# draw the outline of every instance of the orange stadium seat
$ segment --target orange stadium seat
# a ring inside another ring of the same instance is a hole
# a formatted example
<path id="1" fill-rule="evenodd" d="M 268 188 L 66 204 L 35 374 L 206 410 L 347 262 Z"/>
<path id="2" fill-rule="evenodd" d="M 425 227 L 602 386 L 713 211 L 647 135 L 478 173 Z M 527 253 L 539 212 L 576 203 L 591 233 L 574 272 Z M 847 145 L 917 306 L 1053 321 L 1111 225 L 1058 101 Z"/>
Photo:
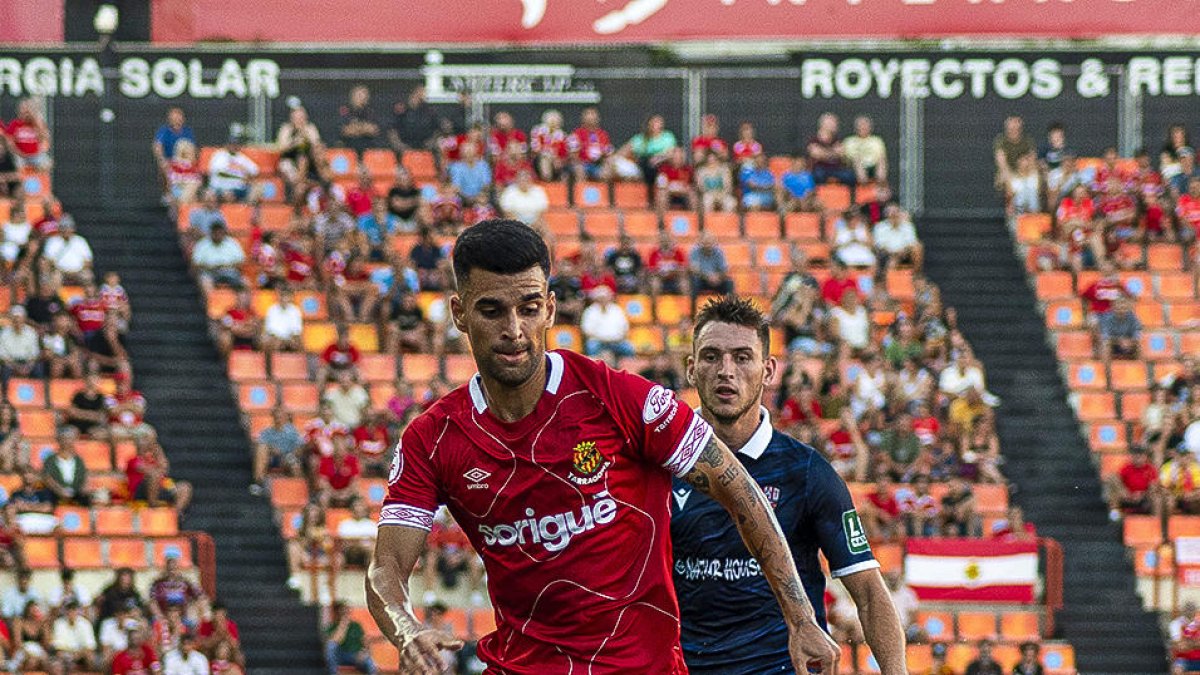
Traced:
<path id="1" fill-rule="evenodd" d="M 1173 564 L 1173 546 L 1138 546 L 1133 554 L 1135 573 L 1138 577 L 1168 577 L 1174 575 Z"/>
<path id="2" fill-rule="evenodd" d="M 1046 325 L 1053 330 L 1072 329 L 1080 328 L 1083 324 L 1083 315 L 1079 300 L 1064 300 L 1048 303 L 1046 310 Z"/>
<path id="3" fill-rule="evenodd" d="M 932 648 L 930 645 L 920 644 L 910 644 L 906 646 L 906 665 L 910 673 L 926 673 L 931 671 L 933 665 Z"/>
<path id="4" fill-rule="evenodd" d="M 1087 331 L 1060 331 L 1055 334 L 1056 350 L 1059 360 L 1085 359 L 1094 357 L 1092 335 Z"/>
<path id="5" fill-rule="evenodd" d="M 220 208 L 228 229 L 230 232 L 239 233 L 249 232 L 252 226 L 253 210 L 251 206 L 244 204 L 223 204 Z"/>
<path id="6" fill-rule="evenodd" d="M 1167 539 L 1172 541 L 1180 537 L 1195 537 L 1200 536 L 1200 516 L 1194 516 L 1175 514 L 1168 517 L 1167 530 Z"/>
<path id="7" fill-rule="evenodd" d="M 738 213 L 719 212 L 703 213 L 703 231 L 713 234 L 722 242 L 735 241 L 740 241 L 742 237 L 740 219 Z"/>
<path id="8" fill-rule="evenodd" d="M 691 314 L 690 301 L 687 297 L 672 295 L 662 295 L 655 300 L 655 315 L 659 324 L 668 326 L 675 325 Z"/>
<path id="9" fill-rule="evenodd" d="M 379 351 L 378 333 L 376 327 L 370 324 L 351 324 L 349 328 L 349 337 L 350 343 L 363 353 L 373 353 Z"/>
<path id="10" fill-rule="evenodd" d="M 181 539 L 155 539 L 152 545 L 152 562 L 155 567 L 161 567 L 165 565 L 165 561 L 168 556 L 176 557 L 179 561 L 180 567 L 186 569 L 192 567 L 193 563 L 190 546 L 187 540 Z"/>
<path id="11" fill-rule="evenodd" d="M 96 533 L 103 536 L 114 535 L 129 535 L 135 532 L 133 512 L 128 506 L 97 507 L 94 512 Z"/>
<path id="12" fill-rule="evenodd" d="M 105 441 L 82 439 L 76 441 L 76 451 L 89 471 L 107 472 L 113 469 L 112 458 L 112 447 Z"/>
<path id="13" fill-rule="evenodd" d="M 1002 484 L 985 484 L 981 483 L 972 488 L 976 503 L 976 508 L 982 513 L 1003 513 L 1007 511 L 1009 498 L 1007 486 Z"/>
<path id="14" fill-rule="evenodd" d="M 1147 248 L 1147 266 L 1149 270 L 1170 272 L 1183 270 L 1184 265 L 1183 248 L 1177 244 L 1151 243 Z"/>
<path id="15" fill-rule="evenodd" d="M 389 383 L 376 382 L 371 384 L 369 392 L 372 410 L 382 410 L 386 408 L 388 403 L 395 392 L 395 387 Z"/>
<path id="16" fill-rule="evenodd" d="M 584 211 L 583 220 L 583 228 L 586 233 L 598 240 L 615 240 L 619 234 L 620 228 L 619 212 L 606 210 Z"/>
<path id="17" fill-rule="evenodd" d="M 754 269 L 746 269 L 735 269 L 731 271 L 730 275 L 734 283 L 735 291 L 739 294 L 758 294 L 762 292 L 763 286 L 763 280 L 762 273 Z"/>
<path id="18" fill-rule="evenodd" d="M 658 326 L 641 326 L 631 328 L 628 338 L 637 353 L 641 355 L 654 355 L 664 350 L 664 338 L 662 329 Z"/>
<path id="19" fill-rule="evenodd" d="M 1185 301 L 1194 300 L 1197 296 L 1195 279 L 1191 274 L 1183 272 L 1170 272 L 1158 275 L 1157 295 L 1165 301 Z"/>
<path id="20" fill-rule="evenodd" d="M 1098 361 L 1084 361 L 1069 364 L 1067 377 L 1070 388 L 1074 390 L 1104 390 L 1108 388 L 1108 383 L 1103 364 Z"/>
<path id="21" fill-rule="evenodd" d="M 178 533 L 178 513 L 174 508 L 166 507 L 142 508 L 138 513 L 138 530 L 141 534 L 149 536 L 170 536 Z"/>
<path id="22" fill-rule="evenodd" d="M 952 613 L 944 611 L 919 611 L 916 615 L 916 620 L 927 635 L 930 641 L 949 641 L 954 639 L 955 633 L 954 617 Z"/>
<path id="23" fill-rule="evenodd" d="M 320 392 L 315 384 L 308 382 L 289 382 L 280 385 L 281 395 L 279 401 L 280 405 L 289 411 L 296 414 L 315 414 L 320 404 Z"/>
<path id="24" fill-rule="evenodd" d="M 75 569 L 96 569 L 105 567 L 105 563 L 102 548 L 102 542 L 99 538 L 84 537 L 63 539 L 62 552 L 62 561 L 65 566 Z"/>
<path id="25" fill-rule="evenodd" d="M 364 151 L 362 159 L 364 166 L 373 178 L 382 179 L 394 179 L 397 166 L 395 154 L 391 150 L 377 149 L 368 149 Z"/>
<path id="26" fill-rule="evenodd" d="M 549 330 L 548 337 L 548 344 L 550 349 L 563 349 L 581 353 L 583 349 L 581 333 L 577 327 L 568 325 L 555 325 Z"/>
<path id="27" fill-rule="evenodd" d="M 329 148 L 327 151 L 327 160 L 329 169 L 336 178 L 355 178 L 358 168 L 358 161 L 356 153 L 353 150 L 344 148 Z"/>
<path id="28" fill-rule="evenodd" d="M 1051 271 L 1038 274 L 1036 278 L 1036 293 L 1038 300 L 1060 300 L 1074 297 L 1073 277 L 1070 272 L 1060 271 Z"/>
<path id="29" fill-rule="evenodd" d="M 46 393 L 44 383 L 41 379 L 14 378 L 9 379 L 7 387 L 7 401 L 17 408 L 44 408 L 46 404 Z"/>
<path id="30" fill-rule="evenodd" d="M 230 379 L 235 382 L 243 382 L 257 380 L 263 380 L 267 378 L 265 358 L 262 353 L 243 350 L 235 350 L 230 353 L 227 365 Z"/>
<path id="31" fill-rule="evenodd" d="M 1188 354 L 1195 354 L 1200 353 L 1200 331 L 1195 332 L 1183 332 L 1180 337 L 1181 345 L 1181 353 Z"/>
<path id="32" fill-rule="evenodd" d="M 698 221 L 695 213 L 684 211 L 669 211 L 663 215 L 663 226 L 677 241 L 680 246 L 690 246 L 698 236 Z"/>
<path id="33" fill-rule="evenodd" d="M 236 298 L 236 294 L 232 289 L 224 288 L 218 288 L 210 292 L 207 298 L 207 312 L 210 319 L 218 319 L 224 316 L 235 304 Z"/>
<path id="34" fill-rule="evenodd" d="M 336 329 L 331 323 L 306 323 L 303 327 L 302 340 L 305 351 L 312 353 L 319 353 L 336 340 Z"/>
<path id="35" fill-rule="evenodd" d="M 846 186 L 838 184 L 825 184 L 817 186 L 817 198 L 824 207 L 827 212 L 831 211 L 835 211 L 839 212 L 844 211 L 851 206 L 851 200 L 850 189 Z"/>
<path id="36" fill-rule="evenodd" d="M 613 185 L 613 205 L 621 209 L 645 209 L 649 205 L 648 194 L 645 184 L 636 182 L 618 182 Z"/>
<path id="37" fill-rule="evenodd" d="M 274 477 L 270 479 L 270 491 L 272 504 L 277 508 L 299 508 L 304 506 L 308 499 L 308 488 L 304 478 Z"/>
<path id="38" fill-rule="evenodd" d="M 1120 399 L 1121 419 L 1128 422 L 1130 421 L 1135 422 L 1140 420 L 1143 412 L 1150 401 L 1150 394 L 1147 392 L 1127 392 L 1120 395 Z"/>
<path id="39" fill-rule="evenodd" d="M 1152 280 L 1149 274 L 1145 272 L 1120 272 L 1120 278 L 1121 282 L 1129 293 L 1134 297 L 1140 299 L 1149 297 L 1153 290 Z"/>
<path id="40" fill-rule="evenodd" d="M 50 437 L 54 435 L 55 429 L 55 411 L 45 410 L 29 409 L 20 411 L 18 417 L 19 425 L 23 434 L 28 437 Z"/>
<path id="41" fill-rule="evenodd" d="M 244 383 L 238 386 L 240 408 L 244 411 L 268 411 L 276 406 L 277 398 L 276 388 L 274 382 L 261 382 L 257 383 Z"/>
<path id="42" fill-rule="evenodd" d="M 480 638 L 496 630 L 496 619 L 493 611 L 489 609 L 475 609 L 469 614 L 470 622 L 470 627 L 469 636 L 475 639 Z"/>
<path id="43" fill-rule="evenodd" d="M 608 186 L 604 183 L 592 182 L 577 182 L 574 187 L 573 198 L 573 205 L 578 208 L 609 208 Z"/>
<path id="44" fill-rule="evenodd" d="M 580 224 L 578 212 L 572 209 L 550 209 L 543 215 L 547 228 L 554 237 L 567 237 L 574 238 L 580 235 Z"/>
<path id="45" fill-rule="evenodd" d="M 1169 314 L 1171 325 L 1176 327 L 1185 328 L 1200 328 L 1200 301 L 1194 301 L 1189 302 L 1173 303 L 1169 305 Z"/>
<path id="46" fill-rule="evenodd" d="M 1041 654 L 1043 662 L 1046 668 L 1047 675 L 1074 675 L 1076 667 L 1074 649 L 1070 644 L 1052 644 L 1048 643 L 1043 645 Z"/>
<path id="47" fill-rule="evenodd" d="M 546 193 L 549 206 L 557 208 L 567 207 L 569 204 L 569 195 L 566 184 L 562 182 L 552 182 L 548 183 L 538 183 Z"/>
<path id="48" fill-rule="evenodd" d="M 1172 359 L 1176 358 L 1175 337 L 1172 333 L 1156 331 L 1142 332 L 1139 340 L 1140 346 L 1140 357 L 1146 360 L 1155 361 Z"/>
<path id="49" fill-rule="evenodd" d="M 1142 324 L 1144 328 L 1151 329 L 1161 328 L 1167 325 L 1166 316 L 1163 305 L 1155 301 L 1138 302 L 1135 306 L 1135 312 Z"/>
<path id="50" fill-rule="evenodd" d="M 789 253 L 786 246 L 780 243 L 760 242 L 755 244 L 755 253 L 754 266 L 760 271 L 776 269 L 785 270 L 790 267 Z"/>
<path id="51" fill-rule="evenodd" d="M 55 510 L 55 515 L 58 519 L 61 532 L 66 535 L 92 535 L 91 512 L 87 507 L 69 506 L 58 506 Z"/>
<path id="52" fill-rule="evenodd" d="M 369 643 L 369 648 L 372 660 L 379 669 L 388 672 L 399 672 L 400 668 L 398 649 L 385 639 L 380 639 Z"/>
<path id="53" fill-rule="evenodd" d="M 910 270 L 898 270 L 888 270 L 886 278 L 886 289 L 889 296 L 895 300 L 903 302 L 914 300 L 915 292 L 913 281 L 913 272 Z"/>
<path id="54" fill-rule="evenodd" d="M 440 369 L 436 358 L 430 354 L 406 354 L 402 356 L 401 371 L 406 380 L 421 382 L 426 382 L 438 376 Z"/>
<path id="55" fill-rule="evenodd" d="M 1049 214 L 1031 214 L 1018 215 L 1016 227 L 1017 231 L 1017 240 L 1022 243 L 1032 243 L 1040 240 L 1050 233 L 1052 225 L 1052 220 Z"/>
<path id="56" fill-rule="evenodd" d="M 49 379 L 48 394 L 49 405 L 54 408 L 68 408 L 74 395 L 83 388 L 83 381 L 72 379 Z"/>
<path id="57" fill-rule="evenodd" d="M 1087 421 L 1111 419 L 1115 417 L 1115 402 L 1113 394 L 1108 392 L 1100 393 L 1078 393 L 1077 398 L 1077 415 L 1081 421 Z"/>
<path id="58" fill-rule="evenodd" d="M 397 371 L 397 364 L 396 357 L 391 354 L 363 354 L 358 367 L 361 374 L 370 383 L 394 381 Z"/>
<path id="59" fill-rule="evenodd" d="M 294 353 L 278 352 L 271 355 L 270 370 L 272 378 L 280 381 L 295 380 L 303 380 L 308 378 L 307 356 L 302 353 Z"/>
<path id="60" fill-rule="evenodd" d="M 1126 428 L 1124 422 L 1094 422 L 1088 425 L 1089 431 L 1088 440 L 1090 449 L 1097 452 L 1116 451 L 1125 451 L 1128 447 L 1128 441 L 1126 435 Z"/>
<path id="61" fill-rule="evenodd" d="M 1163 542 L 1163 533 L 1161 523 L 1157 517 L 1152 515 L 1128 515 L 1124 517 L 1123 529 L 1123 540 L 1126 546 L 1155 546 Z"/>
<path id="62" fill-rule="evenodd" d="M 749 267 L 754 264 L 753 254 L 751 247 L 748 243 L 726 243 L 722 247 L 728 265 L 733 269 Z"/>
<path id="63" fill-rule="evenodd" d="M 1123 391 L 1139 390 L 1146 389 L 1149 384 L 1149 374 L 1145 363 L 1136 361 L 1113 360 L 1110 365 L 1110 381 L 1114 390 Z"/>
<path id="64" fill-rule="evenodd" d="M 815 213 L 788 213 L 784 219 L 784 236 L 788 241 L 801 240 L 817 240 L 822 239 L 821 216 Z"/>
<path id="65" fill-rule="evenodd" d="M 52 537 L 31 536 L 25 538 L 23 548 L 25 559 L 25 564 L 32 569 L 58 568 L 60 564 L 58 540 Z M 68 567 L 81 567 L 70 562 L 64 562 Z M 97 564 L 91 567 L 100 567 L 98 554 L 97 557 Z"/>
<path id="66" fill-rule="evenodd" d="M 437 171 L 433 156 L 430 151 L 422 150 L 410 150 L 403 153 L 401 160 L 402 165 L 409 171 L 415 181 L 427 181 L 436 178 Z"/>
<path id="67" fill-rule="evenodd" d="M 646 325 L 653 322 L 653 307 L 649 296 L 637 294 L 638 295 L 622 295 L 618 297 L 618 303 L 625 312 L 631 325 Z"/>
<path id="68" fill-rule="evenodd" d="M 477 368 L 472 356 L 465 354 L 450 354 L 445 357 L 446 361 L 445 363 L 446 377 L 449 382 L 455 385 L 466 382 L 477 373 Z"/>
<path id="69" fill-rule="evenodd" d="M 651 241 L 656 239 L 659 233 L 660 227 L 658 215 L 652 211 L 642 210 L 625 210 L 622 215 L 622 231 L 636 240 L 643 241 Z"/>

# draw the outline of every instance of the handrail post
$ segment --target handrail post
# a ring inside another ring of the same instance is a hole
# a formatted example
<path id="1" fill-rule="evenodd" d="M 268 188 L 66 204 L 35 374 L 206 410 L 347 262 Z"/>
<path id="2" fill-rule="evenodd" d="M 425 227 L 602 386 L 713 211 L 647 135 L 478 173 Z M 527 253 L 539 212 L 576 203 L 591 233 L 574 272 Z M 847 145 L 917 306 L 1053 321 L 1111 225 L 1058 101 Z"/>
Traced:
<path id="1" fill-rule="evenodd" d="M 1045 584 L 1044 595 L 1046 635 L 1053 636 L 1055 627 L 1055 612 L 1064 607 L 1063 594 L 1063 552 L 1060 544 L 1054 539 L 1047 537 L 1039 537 L 1039 543 L 1045 551 Z"/>

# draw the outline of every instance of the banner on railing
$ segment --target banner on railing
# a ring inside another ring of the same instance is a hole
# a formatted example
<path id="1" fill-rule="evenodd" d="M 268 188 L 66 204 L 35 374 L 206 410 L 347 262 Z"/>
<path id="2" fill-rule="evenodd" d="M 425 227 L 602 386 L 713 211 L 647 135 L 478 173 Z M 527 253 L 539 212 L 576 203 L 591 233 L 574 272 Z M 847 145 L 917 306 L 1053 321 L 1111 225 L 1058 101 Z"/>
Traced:
<path id="1" fill-rule="evenodd" d="M 907 543 L 905 566 L 906 581 L 922 601 L 959 601 L 1032 603 L 1038 578 L 1038 546 L 1036 542 L 1007 542 L 971 539 L 910 539 Z"/>
<path id="2" fill-rule="evenodd" d="M 156 0 L 151 33 L 156 43 L 186 43 L 209 40 L 339 43 L 402 42 L 606 43 L 728 39 L 803 39 L 840 37 L 921 38 L 961 35 L 1092 37 L 1112 35 L 1200 33 L 1200 4 L 1195 0 L 792 0 L 500 0 L 443 0 L 435 4 L 416 0 L 327 0 L 321 3 L 272 0 L 255 3 L 253 12 L 247 12 L 245 0 Z"/>
<path id="3" fill-rule="evenodd" d="M 1174 556 L 1177 572 L 1177 580 L 1180 585 L 1187 586 L 1200 586 L 1200 537 L 1193 537 L 1184 536 L 1175 538 L 1174 545 Z"/>

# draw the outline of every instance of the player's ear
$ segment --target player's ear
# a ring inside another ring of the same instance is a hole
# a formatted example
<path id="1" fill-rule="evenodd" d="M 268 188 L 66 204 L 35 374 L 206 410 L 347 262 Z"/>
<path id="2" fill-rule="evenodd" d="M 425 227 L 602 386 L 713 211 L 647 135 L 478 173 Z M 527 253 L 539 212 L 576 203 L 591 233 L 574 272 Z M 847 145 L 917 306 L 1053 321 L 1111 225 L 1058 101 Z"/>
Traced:
<path id="1" fill-rule="evenodd" d="M 546 306 L 546 317 L 547 327 L 553 326 L 555 324 L 557 307 L 556 306 L 556 294 L 552 291 L 548 291 Z"/>
<path id="2" fill-rule="evenodd" d="M 689 354 L 685 360 L 685 374 L 688 384 L 693 387 L 696 387 L 695 374 L 695 358 L 693 354 Z"/>
<path id="3" fill-rule="evenodd" d="M 465 334 L 467 333 L 464 318 L 464 308 L 462 299 L 458 293 L 453 293 L 450 299 L 450 306 L 451 316 L 455 326 L 459 331 Z"/>
<path id="4" fill-rule="evenodd" d="M 774 382 L 776 373 L 778 369 L 778 360 L 773 356 L 768 356 L 764 362 L 764 371 L 763 386 L 769 386 Z"/>

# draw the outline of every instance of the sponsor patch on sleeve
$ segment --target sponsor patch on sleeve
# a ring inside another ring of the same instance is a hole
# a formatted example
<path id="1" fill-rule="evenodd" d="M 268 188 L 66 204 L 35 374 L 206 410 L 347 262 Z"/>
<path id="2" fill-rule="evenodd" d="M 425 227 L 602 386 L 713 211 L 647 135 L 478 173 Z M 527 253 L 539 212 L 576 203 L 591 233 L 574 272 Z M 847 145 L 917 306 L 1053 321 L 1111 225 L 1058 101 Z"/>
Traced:
<path id="1" fill-rule="evenodd" d="M 857 513 L 854 509 L 850 509 L 842 514 L 842 520 L 843 528 L 849 551 L 853 554 L 860 554 L 868 552 L 870 549 L 867 536 Z"/>

